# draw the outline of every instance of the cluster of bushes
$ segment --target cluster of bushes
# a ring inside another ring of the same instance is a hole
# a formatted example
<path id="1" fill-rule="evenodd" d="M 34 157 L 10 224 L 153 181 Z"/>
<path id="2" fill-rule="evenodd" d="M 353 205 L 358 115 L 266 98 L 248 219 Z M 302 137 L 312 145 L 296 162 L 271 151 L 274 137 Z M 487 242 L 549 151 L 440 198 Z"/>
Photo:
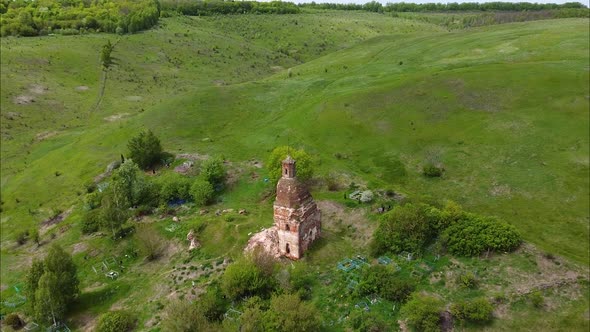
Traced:
<path id="1" fill-rule="evenodd" d="M 241 258 L 227 267 L 219 283 L 214 282 L 200 298 L 192 304 L 187 302 L 173 302 L 167 307 L 166 314 L 162 323 L 163 329 L 167 331 L 212 331 L 219 330 L 222 322 L 224 327 L 229 330 L 254 331 L 317 331 L 321 328 L 320 316 L 316 308 L 310 303 L 305 300 L 309 298 L 308 288 L 313 281 L 313 276 L 308 273 L 302 265 L 294 269 L 287 268 L 281 269 L 276 262 L 274 258 L 261 251 L 256 251 L 252 254 Z M 239 319 L 233 320 L 224 319 L 224 315 L 231 307 L 235 310 L 242 312 Z"/>
<path id="2" fill-rule="evenodd" d="M 132 214 L 139 216 L 151 213 L 154 209 L 159 207 L 166 212 L 169 204 L 180 203 L 191 201 L 200 206 L 210 203 L 214 196 L 215 188 L 221 188 L 225 177 L 225 169 L 221 159 L 210 159 L 203 162 L 200 169 L 200 173 L 195 179 L 172 172 L 156 177 L 148 177 L 140 169 L 134 158 L 139 160 L 144 169 L 150 169 L 160 161 L 163 153 L 158 139 L 150 132 L 143 132 L 131 139 L 128 145 L 132 159 L 123 160 L 113 172 L 110 178 L 99 186 L 91 185 L 87 187 L 88 192 L 85 198 L 86 211 L 82 223 L 82 233 L 92 233 L 102 227 L 111 232 L 114 238 L 122 237 L 125 232 L 123 225 Z"/>
<path id="3" fill-rule="evenodd" d="M 116 311 L 111 311 L 101 315 L 98 321 L 96 328 L 96 332 L 126 332 L 132 330 L 136 324 L 136 320 L 134 316 L 130 313 L 126 311 L 118 310 Z"/>
<path id="4" fill-rule="evenodd" d="M 386 252 L 397 253 L 405 251 L 419 254 L 423 253 L 427 246 L 437 241 L 452 254 L 464 256 L 476 256 L 487 251 L 511 251 L 517 248 L 522 240 L 515 227 L 495 218 L 481 216 L 463 211 L 456 203 L 448 202 L 444 208 L 440 209 L 424 204 L 409 204 L 397 206 L 392 210 L 384 214 L 374 235 L 371 245 L 371 250 L 374 255 L 379 255 Z"/>
<path id="5" fill-rule="evenodd" d="M 373 265 L 362 270 L 360 281 L 355 290 L 358 296 L 362 297 L 373 294 L 377 294 L 383 298 L 395 302 L 405 302 L 406 300 L 414 290 L 416 286 L 413 281 L 399 277 L 389 266 L 377 265 Z"/>
<path id="6" fill-rule="evenodd" d="M 299 13 L 300 9 L 293 3 L 289 2 L 275 1 L 267 2 L 245 1 L 229 1 L 213 0 L 209 1 L 181 0 L 161 0 L 162 11 L 167 15 L 171 13 L 178 13 L 183 15 L 200 16 L 206 16 L 224 14 L 243 14 L 247 13 L 262 14 L 292 14 Z"/>
<path id="7" fill-rule="evenodd" d="M 86 31 L 126 33 L 131 33 L 150 28 L 157 24 L 160 14 L 160 6 L 158 0 L 149 0 L 133 1 L 127 0 L 121 1 L 107 0 L 103 1 L 63 0 L 30 1 L 22 0 L 16 1 L 0 0 L 0 14 L 1 36 L 30 36 L 45 35 L 51 33 L 76 34 Z"/>

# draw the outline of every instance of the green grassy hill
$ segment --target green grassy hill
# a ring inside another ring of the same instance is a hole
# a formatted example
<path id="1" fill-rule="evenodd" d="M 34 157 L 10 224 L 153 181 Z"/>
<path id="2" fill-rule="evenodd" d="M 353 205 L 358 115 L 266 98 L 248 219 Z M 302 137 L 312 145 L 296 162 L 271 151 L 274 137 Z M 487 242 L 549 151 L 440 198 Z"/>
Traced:
<path id="1" fill-rule="evenodd" d="M 119 39 L 114 50 L 117 65 L 109 72 L 104 99 L 98 111 L 89 112 L 98 95 L 100 75 L 98 49 L 114 35 L 59 36 L 25 39 L 7 38 L 1 39 L 2 167 L 2 284 L 17 282 L 24 268 L 19 260 L 28 254 L 14 249 L 12 238 L 18 229 L 34 227 L 57 209 L 65 211 L 79 203 L 83 186 L 126 150 L 126 141 L 144 127 L 154 130 L 168 152 L 222 155 L 235 163 L 265 159 L 274 147 L 288 143 L 305 149 L 315 157 L 318 176 L 343 176 L 374 189 L 389 188 L 425 202 L 456 201 L 470 211 L 499 217 L 516 226 L 527 240 L 544 250 L 588 266 L 589 170 L 589 36 L 587 19 L 568 19 L 509 24 L 450 32 L 433 25 L 367 13 L 329 12 L 281 16 L 254 16 L 163 19 L 160 28 Z M 222 225 L 208 227 L 204 251 L 216 259 L 228 251 L 214 245 L 227 236 L 234 245 L 229 252 L 237 255 L 249 232 L 270 223 L 270 205 L 258 202 L 265 185 L 242 179 L 225 199 L 233 208 L 248 204 L 256 212 L 245 221 L 245 230 Z M 152 267 L 141 266 L 137 278 L 117 281 L 124 291 L 113 297 L 91 292 L 84 301 L 98 301 L 91 296 L 105 296 L 92 312 L 99 313 L 125 295 L 128 304 L 141 303 L 152 293 L 130 295 L 132 285 L 140 280 L 155 287 L 162 277 L 143 279 Z M 79 214 L 75 208 L 68 223 L 74 227 L 57 240 L 69 246 L 77 241 Z M 422 165 L 429 161 L 444 165 L 445 173 L 441 180 L 422 177 Z M 89 247 L 100 248 L 102 239 L 93 239 Z M 318 187 L 317 197 L 333 197 Z M 91 287 L 95 281 L 90 273 L 84 287 Z M 515 323 L 497 328 L 516 328 Z"/>

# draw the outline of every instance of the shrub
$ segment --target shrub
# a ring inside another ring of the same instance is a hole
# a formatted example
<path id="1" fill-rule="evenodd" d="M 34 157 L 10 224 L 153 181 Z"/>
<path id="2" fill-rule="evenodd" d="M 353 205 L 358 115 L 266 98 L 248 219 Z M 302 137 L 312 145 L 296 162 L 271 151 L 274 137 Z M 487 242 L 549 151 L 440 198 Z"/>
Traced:
<path id="1" fill-rule="evenodd" d="M 426 244 L 433 238 L 435 234 L 428 219 L 427 208 L 429 206 L 408 204 L 403 206 L 397 206 L 392 210 L 383 215 L 379 225 L 374 234 L 371 250 L 374 255 L 377 255 L 386 252 L 398 253 L 404 251 L 415 253 L 421 253 Z"/>
<path id="2" fill-rule="evenodd" d="M 250 296 L 257 295 L 261 297 L 265 297 L 268 296 L 269 291 L 273 289 L 274 285 L 272 280 L 266 276 L 251 260 L 246 259 L 242 259 L 228 266 L 223 275 L 221 281 L 221 288 L 224 294 L 234 301 L 245 296 Z"/>
<path id="3" fill-rule="evenodd" d="M 530 300 L 534 307 L 538 308 L 542 308 L 544 304 L 544 299 L 542 293 L 539 291 L 534 291 L 528 295 L 529 300 Z"/>
<path id="4" fill-rule="evenodd" d="M 229 304 L 227 300 L 226 300 L 218 286 L 214 286 L 208 288 L 206 293 L 202 295 L 199 299 L 197 303 L 197 310 L 201 313 L 206 317 L 208 321 L 213 322 L 220 322 L 224 319 L 224 314 L 227 310 Z"/>
<path id="5" fill-rule="evenodd" d="M 24 230 L 17 233 L 15 238 L 16 242 L 20 245 L 22 245 L 26 243 L 29 237 L 29 232 L 28 230 Z"/>
<path id="6" fill-rule="evenodd" d="M 97 209 L 92 210 L 86 211 L 83 217 L 81 230 L 83 234 L 90 234 L 95 232 L 99 229 L 101 221 L 101 211 Z"/>
<path id="7" fill-rule="evenodd" d="M 476 288 L 478 283 L 476 278 L 474 274 L 471 272 L 467 272 L 461 274 L 457 276 L 457 280 L 456 281 L 460 288 Z"/>
<path id="8" fill-rule="evenodd" d="M 23 321 L 18 314 L 15 313 L 11 313 L 4 318 L 4 324 L 7 325 L 11 326 L 14 330 L 17 330 L 23 327 L 24 323 Z"/>
<path id="9" fill-rule="evenodd" d="M 112 311 L 104 314 L 100 316 L 97 326 L 96 331 L 99 332 L 122 332 L 129 331 L 133 329 L 135 324 L 135 319 L 129 312 L 123 311 Z"/>
<path id="10" fill-rule="evenodd" d="M 162 153 L 162 148 L 159 140 L 151 130 L 143 131 L 131 139 L 128 143 L 129 157 L 143 169 L 147 169 L 157 164 L 160 160 Z"/>
<path id="11" fill-rule="evenodd" d="M 443 306 L 443 302 L 435 297 L 417 294 L 403 306 L 401 310 L 401 316 L 407 319 L 409 326 L 418 331 L 430 332 L 431 331 L 440 331 L 440 316 Z"/>
<path id="12" fill-rule="evenodd" d="M 190 195 L 192 196 L 193 200 L 197 206 L 203 206 L 210 202 L 214 194 L 214 190 L 212 184 L 204 179 L 199 178 L 193 182 L 190 188 Z"/>
<path id="13" fill-rule="evenodd" d="M 136 236 L 139 242 L 141 252 L 145 255 L 148 260 L 154 260 L 160 257 L 164 253 L 165 244 L 163 240 L 158 233 L 147 225 L 137 228 L 137 234 Z"/>
<path id="14" fill-rule="evenodd" d="M 451 312 L 455 318 L 461 321 L 468 321 L 474 323 L 485 323 L 491 321 L 494 308 L 490 302 L 484 298 L 478 298 L 471 301 L 464 301 L 456 303 L 451 306 Z"/>
<path id="15" fill-rule="evenodd" d="M 429 177 L 441 177 L 443 173 L 443 169 L 440 167 L 438 167 L 432 163 L 427 163 L 427 164 L 423 166 L 422 172 L 424 176 Z"/>
<path id="16" fill-rule="evenodd" d="M 517 248 L 522 241 L 520 235 L 512 225 L 494 218 L 482 217 L 471 214 L 466 214 L 463 219 L 456 222 L 447 228 L 442 235 L 443 243 L 446 244 L 448 250 L 453 254 L 465 256 L 476 256 L 488 250 L 495 251 L 511 251 Z"/>
<path id="17" fill-rule="evenodd" d="M 363 296 L 377 293 L 376 294 L 390 301 L 403 302 L 405 301 L 415 288 L 415 284 L 411 281 L 404 279 L 402 279 L 393 271 L 388 267 L 381 265 L 374 265 L 363 270 L 359 284 L 356 290 L 359 296 Z"/>
<path id="18" fill-rule="evenodd" d="M 200 177 L 204 180 L 210 183 L 214 186 L 222 185 L 226 175 L 225 168 L 223 164 L 223 160 L 217 158 L 213 158 L 204 161 L 201 166 L 200 173 Z"/>
<path id="19" fill-rule="evenodd" d="M 274 296 L 271 298 L 269 310 L 265 313 L 264 318 L 265 324 L 268 330 L 273 331 L 295 332 L 300 331 L 319 331 L 321 327 L 321 323 L 320 316 L 316 308 L 310 303 L 303 302 L 296 294 L 285 294 L 284 295 Z"/>
<path id="20" fill-rule="evenodd" d="M 191 188 L 191 180 L 179 174 L 173 173 L 159 179 L 160 183 L 160 193 L 159 193 L 161 204 L 166 204 L 172 201 L 177 199 L 188 200 L 191 196 L 190 192 Z"/>
<path id="21" fill-rule="evenodd" d="M 347 325 L 355 331 L 364 332 L 381 332 L 390 331 L 390 329 L 385 321 L 381 318 L 374 312 L 366 312 L 355 310 L 350 313 L 349 318 L 347 321 Z"/>

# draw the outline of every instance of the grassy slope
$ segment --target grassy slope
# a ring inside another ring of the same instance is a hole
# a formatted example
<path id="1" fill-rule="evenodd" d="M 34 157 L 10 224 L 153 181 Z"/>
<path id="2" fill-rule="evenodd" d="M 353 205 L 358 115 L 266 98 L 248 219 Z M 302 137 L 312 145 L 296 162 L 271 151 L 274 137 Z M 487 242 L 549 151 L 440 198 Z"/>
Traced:
<path id="1" fill-rule="evenodd" d="M 154 129 L 170 152 L 222 153 L 232 160 L 264 159 L 270 149 L 289 140 L 317 155 L 320 174 L 334 171 L 360 176 L 373 188 L 390 187 L 426 200 L 454 199 L 473 211 L 497 215 L 516 225 L 527 239 L 548 250 L 588 264 L 588 42 L 587 20 L 558 20 L 505 25 L 452 33 L 413 33 L 379 37 L 293 68 L 294 76 L 288 80 L 286 70 L 264 80 L 245 82 L 298 62 L 293 55 L 279 55 L 270 40 L 249 40 L 247 35 L 212 33 L 218 29 L 239 32 L 249 17 L 244 17 L 230 30 L 228 20 L 186 18 L 165 20 L 166 28 L 124 38 L 114 51 L 120 63 L 110 75 L 106 96 L 100 111 L 89 116 L 86 111 L 94 101 L 98 79 L 96 51 L 108 36 L 58 37 L 51 39 L 2 39 L 2 116 L 18 111 L 24 119 L 2 120 L 2 240 L 4 245 L 20 225 L 30 226 L 46 217 L 54 206 L 65 210 L 75 202 L 76 190 L 125 150 L 125 141 L 143 127 Z M 205 230 L 212 242 L 203 246 L 210 257 L 226 254 L 212 235 L 221 233 L 242 243 L 247 238 L 242 231 L 214 223 Z M 419 175 L 421 165 L 427 157 L 441 161 L 447 170 L 443 180 L 426 180 Z M 12 98 L 23 93 L 35 82 L 50 87 L 33 105 L 13 105 Z M 256 200 L 248 197 L 261 191 L 244 182 L 228 198 L 228 204 L 256 206 Z M 18 256 L 2 245 L 2 278 L 17 280 Z M 346 45 L 346 34 L 336 28 L 331 49 L 310 51 L 303 61 Z M 140 279 L 140 274 L 150 273 L 150 267 L 139 266 L 137 279 L 121 279 L 121 287 L 141 281 L 156 287 L 159 279 Z M 244 222 L 248 232 L 262 225 L 265 214 L 263 207 Z M 405 163 L 408 175 L 403 178 L 389 170 L 397 158 Z M 33 139 L 38 132 L 57 131 L 56 135 L 41 141 Z M 128 304 L 145 302 L 150 293 L 131 296 Z M 239 55 L 236 39 L 248 45 L 251 53 Z M 76 242 L 77 230 L 59 239 L 66 244 Z M 67 50 L 59 49 L 55 39 L 76 45 Z M 104 117 L 127 113 L 120 121 L 107 122 Z M 306 19 L 318 20 L 317 16 L 299 15 L 297 27 Z M 373 29 L 362 38 L 372 37 L 388 31 Z M 88 84 L 90 91 L 76 92 L 75 86 Z M 98 238 L 91 244 L 100 248 L 107 244 Z M 99 311 L 115 302 L 116 298 L 103 303 Z M 348 159 L 335 159 L 334 153 L 346 154 Z M 141 101 L 129 101 L 127 96 L 142 96 Z M 215 80 L 246 83 L 223 85 Z M 79 219 L 75 211 L 69 222 L 75 224 Z M 310 26 L 308 38 L 314 39 L 314 27 Z M 89 277 L 84 287 L 92 286 L 93 279 Z M 52 54 L 51 64 L 41 61 Z M 407 24 L 394 20 L 382 24 Z M 497 327 L 511 329 L 511 322 Z M 586 308 L 585 301 L 573 309 Z M 65 174 L 55 178 L 56 169 Z M 93 302 L 91 291 L 86 302 Z"/>

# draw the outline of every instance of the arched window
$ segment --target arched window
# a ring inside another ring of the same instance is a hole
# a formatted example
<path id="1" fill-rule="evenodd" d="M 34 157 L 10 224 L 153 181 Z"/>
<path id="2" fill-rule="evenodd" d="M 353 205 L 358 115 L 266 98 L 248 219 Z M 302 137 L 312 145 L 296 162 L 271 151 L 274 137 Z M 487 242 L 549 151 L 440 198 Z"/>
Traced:
<path id="1" fill-rule="evenodd" d="M 286 167 L 284 170 L 284 174 L 287 175 L 288 171 Z"/>
<path id="2" fill-rule="evenodd" d="M 287 223 L 285 226 L 285 230 L 288 231 L 290 231 L 290 227 Z"/>
<path id="3" fill-rule="evenodd" d="M 290 252 L 290 247 L 288 242 L 286 245 L 286 248 L 285 249 L 287 254 L 291 253 Z"/>

